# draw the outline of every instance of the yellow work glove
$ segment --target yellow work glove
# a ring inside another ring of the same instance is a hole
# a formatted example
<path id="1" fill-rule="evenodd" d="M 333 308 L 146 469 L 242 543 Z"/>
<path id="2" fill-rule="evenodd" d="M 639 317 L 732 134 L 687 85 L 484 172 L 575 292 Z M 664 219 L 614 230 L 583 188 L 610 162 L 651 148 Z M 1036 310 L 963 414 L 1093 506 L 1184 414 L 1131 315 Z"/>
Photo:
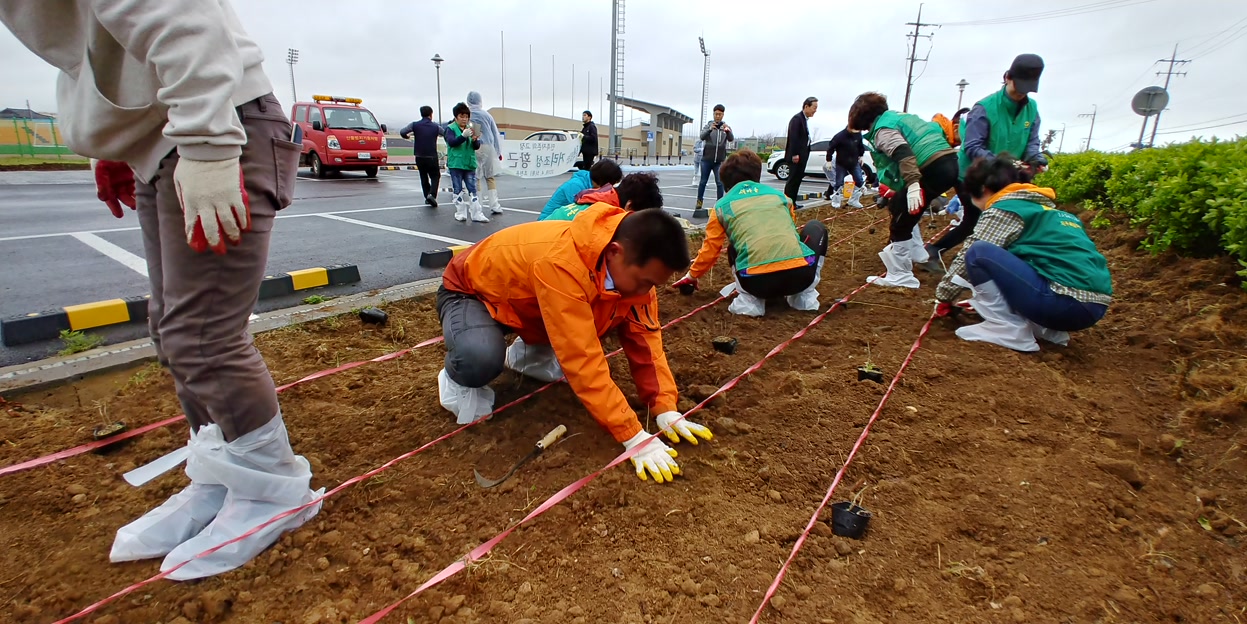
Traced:
<path id="1" fill-rule="evenodd" d="M 640 431 L 634 436 L 623 443 L 625 449 L 630 450 L 649 441 L 638 453 L 632 456 L 631 460 L 636 470 L 637 475 L 642 481 L 647 480 L 647 473 L 657 483 L 670 482 L 674 480 L 674 476 L 680 473 L 679 467 L 673 458 L 678 455 L 676 451 L 668 447 L 656 436 L 651 435 L 644 431 Z"/>
<path id="2" fill-rule="evenodd" d="M 681 419 L 681 412 L 671 411 L 657 415 L 657 423 L 660 430 L 672 443 L 678 443 L 681 438 L 694 445 L 698 445 L 698 438 L 705 440 L 711 440 L 713 436 L 712 432 L 704 426 L 685 419 Z"/>

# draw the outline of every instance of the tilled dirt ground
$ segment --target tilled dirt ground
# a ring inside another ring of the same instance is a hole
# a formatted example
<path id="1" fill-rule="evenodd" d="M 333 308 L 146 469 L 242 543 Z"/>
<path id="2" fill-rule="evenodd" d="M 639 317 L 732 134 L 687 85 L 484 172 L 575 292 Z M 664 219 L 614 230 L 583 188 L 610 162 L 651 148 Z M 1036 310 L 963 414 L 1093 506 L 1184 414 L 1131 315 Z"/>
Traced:
<path id="1" fill-rule="evenodd" d="M 818 523 L 762 620 L 768 622 L 1242 622 L 1247 605 L 1244 542 L 1247 467 L 1243 431 L 1247 402 L 1247 302 L 1231 262 L 1139 254 L 1137 233 L 1119 228 L 1093 233 L 1113 267 L 1117 299 L 1104 321 L 1063 347 L 1026 355 L 955 338 L 956 321 L 937 321 L 833 499 L 856 498 L 875 515 L 865 539 L 845 540 Z M 869 360 L 893 376 L 930 313 L 934 279 L 924 275 L 921 291 L 868 289 L 693 419 L 710 425 L 716 439 L 696 446 L 678 444 L 683 475 L 672 484 L 641 483 L 627 467 L 614 468 L 500 544 L 490 557 L 405 604 L 387 622 L 747 622 L 885 390 L 883 385 L 857 381 L 855 368 Z M 318 516 L 242 569 L 197 583 L 155 582 L 83 619 L 88 622 L 353 622 L 390 603 L 513 523 L 555 491 L 606 464 L 622 449 L 590 419 L 566 386 L 559 385 L 328 500 Z M 173 472 L 138 490 L 125 485 L 119 474 L 185 443 L 184 424 L 147 434 L 106 455 L 90 454 L 0 479 L 0 621 L 54 621 L 158 571 L 158 561 L 111 565 L 106 558 L 114 531 L 184 486 L 185 476 Z M 444 352 L 439 345 L 293 388 L 280 396 L 293 443 L 315 468 L 314 487 L 335 486 L 455 428 L 438 404 L 435 379 Z M 0 403 L 0 464 L 6 465 L 82 443 L 96 424 L 122 419 L 133 426 L 179 414 L 168 375 L 150 366 Z M 733 317 L 723 302 L 669 329 L 663 337 L 686 408 L 737 375 L 813 319 L 778 302 L 763 320 Z M 429 299 L 391 303 L 389 328 L 365 326 L 348 316 L 262 335 L 257 340 L 279 384 L 330 366 L 394 351 L 440 333 Z M 876 256 L 887 229 L 882 224 L 831 250 L 820 289 L 825 307 L 883 268 Z M 495 491 L 478 488 L 471 469 L 497 475 L 557 423 L 574 434 Z M 712 300 L 727 274 L 722 267 L 694 297 L 663 294 L 664 320 Z M 839 218 L 831 227 L 833 242 L 880 218 L 874 210 Z M 501 404 L 539 386 L 508 373 L 494 383 Z M 718 334 L 740 339 L 735 355 L 714 352 L 709 341 Z M 626 393 L 632 391 L 623 359 L 611 364 Z"/>

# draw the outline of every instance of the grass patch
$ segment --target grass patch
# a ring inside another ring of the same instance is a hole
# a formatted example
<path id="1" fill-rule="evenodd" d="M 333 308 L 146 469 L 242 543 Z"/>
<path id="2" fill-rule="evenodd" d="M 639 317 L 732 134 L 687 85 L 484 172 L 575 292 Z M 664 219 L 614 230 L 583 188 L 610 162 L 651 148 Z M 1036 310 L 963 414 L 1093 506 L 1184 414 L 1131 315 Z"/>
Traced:
<path id="1" fill-rule="evenodd" d="M 82 331 L 61 330 L 59 337 L 65 347 L 57 353 L 62 356 L 66 356 L 90 350 L 95 348 L 103 344 L 104 340 L 101 336 L 83 333 Z"/>

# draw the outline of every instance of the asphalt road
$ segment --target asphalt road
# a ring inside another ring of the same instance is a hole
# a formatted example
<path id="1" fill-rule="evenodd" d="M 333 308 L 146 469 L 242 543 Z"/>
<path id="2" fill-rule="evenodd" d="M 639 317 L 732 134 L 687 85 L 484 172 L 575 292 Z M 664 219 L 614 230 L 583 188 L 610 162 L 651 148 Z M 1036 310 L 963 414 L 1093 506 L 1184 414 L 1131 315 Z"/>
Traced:
<path id="1" fill-rule="evenodd" d="M 441 206 L 435 209 L 424 206 L 417 171 L 382 171 L 375 180 L 350 171 L 324 180 L 310 179 L 303 170 L 296 186 L 294 204 L 279 213 L 272 235 L 267 275 L 333 264 L 358 264 L 363 281 L 356 284 L 318 289 L 316 295 L 340 295 L 388 287 L 440 275 L 440 269 L 428 270 L 417 265 L 421 252 L 454 244 L 473 243 L 504 227 L 534 220 L 552 193 L 569 175 L 533 180 L 504 176 L 497 178 L 503 213 L 487 224 L 455 222 L 449 191 L 440 194 Z M 0 317 L 6 318 L 78 304 L 149 293 L 138 220 L 132 213 L 118 220 L 96 199 L 90 171 L 0 173 Z M 692 171 L 659 171 L 667 210 L 689 219 L 697 197 Z M 53 355 L 61 344 L 52 342 L 0 349 L 0 367 L 31 361 Z M 147 328 L 140 323 L 93 330 L 111 343 L 145 336 Z M 259 312 L 297 305 L 309 292 L 260 302 Z M 806 192 L 823 190 L 826 183 L 818 177 L 802 186 Z M 782 190 L 782 183 L 767 173 L 763 180 Z M 715 195 L 711 181 L 708 196 Z"/>

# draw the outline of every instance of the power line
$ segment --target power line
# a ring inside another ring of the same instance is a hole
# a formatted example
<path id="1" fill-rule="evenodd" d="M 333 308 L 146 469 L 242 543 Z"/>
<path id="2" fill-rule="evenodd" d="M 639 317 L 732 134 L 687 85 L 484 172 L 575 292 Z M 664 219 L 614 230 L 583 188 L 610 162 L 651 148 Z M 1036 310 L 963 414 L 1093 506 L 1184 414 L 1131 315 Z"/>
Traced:
<path id="1" fill-rule="evenodd" d="M 1218 118 L 1185 124 L 1169 129 L 1172 131 L 1176 131 L 1180 132 L 1191 126 L 1202 126 L 1214 122 L 1223 121 L 1229 119 L 1237 119 L 1241 117 L 1247 117 L 1247 113 L 1240 113 Z M 1247 119 L 1242 119 L 1235 122 L 1228 122 L 1231 123 L 1238 123 L 1247 122 Z"/>
<path id="2" fill-rule="evenodd" d="M 908 112 L 908 108 L 914 80 L 913 71 L 915 62 L 921 62 L 926 63 L 929 58 L 931 48 L 929 47 L 924 58 L 920 59 L 916 58 L 916 49 L 918 37 L 927 37 L 929 42 L 934 33 L 921 34 L 920 28 L 928 26 L 934 26 L 938 28 L 940 24 L 924 23 L 921 20 L 922 9 L 923 5 L 920 4 L 917 20 L 906 24 L 914 26 L 914 32 L 906 36 L 912 38 L 912 43 L 909 55 L 907 58 L 908 64 L 907 79 L 907 83 L 903 107 L 903 112 Z"/>
<path id="3" fill-rule="evenodd" d="M 1157 134 L 1161 135 L 1183 133 L 1211 129 L 1236 125 L 1247 123 L 1247 119 L 1238 121 L 1196 128 L 1192 128 L 1180 130 L 1172 130 Z"/>
<path id="4" fill-rule="evenodd" d="M 1189 52 L 1199 54 L 1198 49 L 1211 42 L 1226 33 L 1242 25 L 1247 21 L 1247 17 L 1244 17 L 1228 27 L 1206 38 L 1189 48 Z"/>
<path id="5" fill-rule="evenodd" d="M 1247 35 L 1247 26 L 1243 26 L 1231 37 L 1202 52 L 1193 58 L 1192 60 L 1196 60 L 1210 55 L 1214 53 Z"/>
<path id="6" fill-rule="evenodd" d="M 1031 22 L 1075 16 L 1149 3 L 1156 0 L 1108 0 L 1067 8 L 1030 14 L 959 22 L 946 23 L 947 26 L 969 26 L 1002 25 L 1023 22 Z"/>

